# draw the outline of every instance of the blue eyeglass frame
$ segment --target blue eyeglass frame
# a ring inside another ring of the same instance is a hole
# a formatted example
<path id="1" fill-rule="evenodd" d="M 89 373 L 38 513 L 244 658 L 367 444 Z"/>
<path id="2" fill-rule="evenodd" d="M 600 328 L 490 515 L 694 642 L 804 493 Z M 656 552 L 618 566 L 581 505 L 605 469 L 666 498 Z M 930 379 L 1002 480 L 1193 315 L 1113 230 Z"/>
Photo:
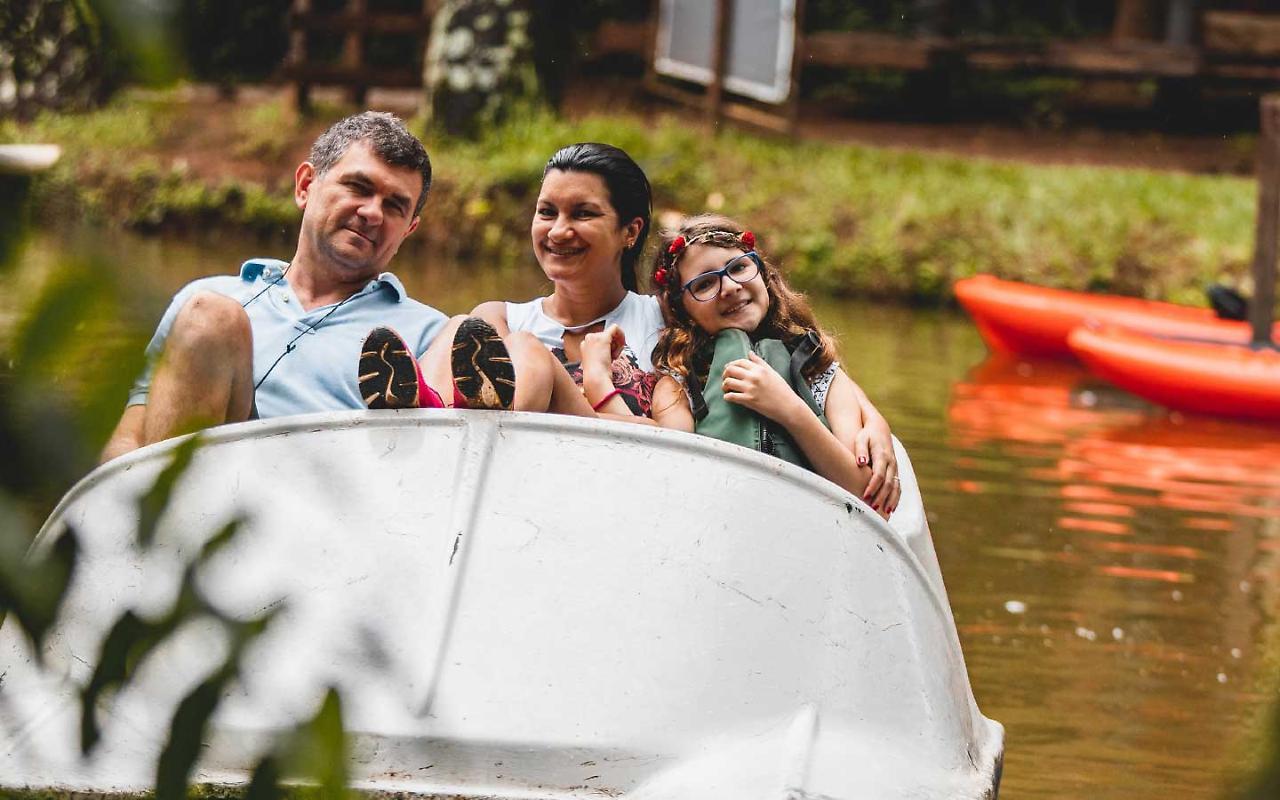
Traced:
<path id="1" fill-rule="evenodd" d="M 698 302 L 709 302 L 719 296 L 723 278 L 727 277 L 740 285 L 744 285 L 764 272 L 764 266 L 762 260 L 756 251 L 752 250 L 741 254 L 732 258 L 719 270 L 704 272 L 696 276 L 682 286 L 680 290 L 680 295 L 686 292 Z M 690 291 L 690 285 L 709 276 L 717 276 L 716 292 L 707 298 L 699 298 Z M 745 280 L 739 280 L 728 273 L 729 269 L 745 257 L 755 263 L 757 270 L 756 274 Z"/>

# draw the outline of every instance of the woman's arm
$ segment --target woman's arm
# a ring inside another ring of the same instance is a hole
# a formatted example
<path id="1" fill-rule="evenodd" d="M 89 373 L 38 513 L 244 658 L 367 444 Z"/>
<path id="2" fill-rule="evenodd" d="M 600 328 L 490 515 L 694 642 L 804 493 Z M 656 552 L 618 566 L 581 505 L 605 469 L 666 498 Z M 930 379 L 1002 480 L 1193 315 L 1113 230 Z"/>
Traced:
<path id="1" fill-rule="evenodd" d="M 725 400 L 744 406 L 784 426 L 813 466 L 814 471 L 852 493 L 861 494 L 865 489 L 871 476 L 871 469 L 857 464 L 853 453 L 818 418 L 811 409 L 773 368 L 755 353 L 750 353 L 748 359 L 739 359 L 728 364 L 724 371 L 723 387 Z M 838 403 L 834 409 L 830 394 L 827 401 L 827 416 L 830 421 L 833 411 L 841 420 L 841 428 L 846 430 L 853 418 L 861 419 L 861 410 L 846 403 Z"/>
<path id="2" fill-rule="evenodd" d="M 837 437 L 853 452 L 859 466 L 870 466 L 871 476 L 862 498 L 877 510 L 885 510 L 890 513 L 897 507 L 901 492 L 897 477 L 897 465 L 891 432 L 887 422 L 860 387 L 842 370 L 838 369 L 828 393 L 827 408 L 829 422 L 833 396 L 840 407 L 853 404 L 858 414 L 858 425 L 847 436 L 837 432 Z"/>

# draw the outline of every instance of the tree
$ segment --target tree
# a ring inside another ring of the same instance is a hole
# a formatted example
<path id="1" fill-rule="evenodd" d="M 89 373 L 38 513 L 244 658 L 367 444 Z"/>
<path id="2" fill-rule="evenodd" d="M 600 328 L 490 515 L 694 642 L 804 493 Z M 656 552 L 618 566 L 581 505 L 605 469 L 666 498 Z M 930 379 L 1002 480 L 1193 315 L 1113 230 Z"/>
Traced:
<path id="1" fill-rule="evenodd" d="M 27 119 L 43 108 L 69 109 L 86 107 L 103 97 L 106 89 L 101 30 L 98 19 L 86 0 L 6 0 L 0 3 L 0 116 L 12 115 Z"/>
<path id="2" fill-rule="evenodd" d="M 539 83 L 533 59 L 533 43 L 530 34 L 531 17 L 529 0 L 444 0 L 435 16 L 424 62 L 425 104 L 430 124 L 451 135 L 471 137 L 521 106 L 535 102 L 539 95 Z"/>

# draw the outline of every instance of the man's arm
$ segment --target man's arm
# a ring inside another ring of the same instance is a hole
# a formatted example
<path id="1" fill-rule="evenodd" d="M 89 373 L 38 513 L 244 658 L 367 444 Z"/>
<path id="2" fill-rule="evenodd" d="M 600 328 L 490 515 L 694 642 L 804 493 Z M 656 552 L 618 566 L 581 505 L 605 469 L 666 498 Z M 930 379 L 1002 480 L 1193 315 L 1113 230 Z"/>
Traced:
<path id="1" fill-rule="evenodd" d="M 101 464 L 142 446 L 144 433 L 144 426 L 146 405 L 129 405 L 125 410 L 102 452 L 100 459 Z"/>

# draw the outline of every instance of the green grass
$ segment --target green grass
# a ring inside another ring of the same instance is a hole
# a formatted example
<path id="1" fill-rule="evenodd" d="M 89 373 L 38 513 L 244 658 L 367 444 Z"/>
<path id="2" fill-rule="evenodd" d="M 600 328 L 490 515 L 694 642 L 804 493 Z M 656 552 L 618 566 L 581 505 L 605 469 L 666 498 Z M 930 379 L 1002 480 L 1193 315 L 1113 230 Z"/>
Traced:
<path id="1" fill-rule="evenodd" d="M 757 232 L 762 247 L 804 287 L 829 292 L 930 300 L 947 296 L 952 280 L 982 272 L 1069 288 L 1089 288 L 1199 304 L 1205 283 L 1222 280 L 1239 284 L 1249 270 L 1256 191 L 1249 179 L 1103 168 L 1014 164 L 844 144 L 785 141 L 727 129 L 712 138 L 696 122 L 671 118 L 652 122 L 629 116 L 597 116 L 569 122 L 544 112 L 531 112 L 493 129 L 477 142 L 427 138 L 437 177 L 424 219 L 424 236 L 455 254 L 491 262 L 527 256 L 527 225 L 543 165 L 555 148 L 579 140 L 607 141 L 625 148 L 643 165 L 656 191 L 656 209 L 695 213 L 722 198 L 720 211 L 740 219 Z M 68 158 L 42 186 L 42 205 L 156 231 L 218 225 L 277 231 L 297 220 L 288 190 L 226 181 L 203 183 L 168 167 L 156 147 L 181 104 L 161 100 L 122 100 L 98 112 L 77 116 L 46 115 L 24 129 L 9 123 L 0 128 L 0 140 L 49 140 L 65 145 Z M 273 125 L 288 116 L 278 103 L 245 110 L 228 152 L 279 154 L 300 125 Z M 263 135 L 269 127 L 283 134 L 280 142 Z"/>

